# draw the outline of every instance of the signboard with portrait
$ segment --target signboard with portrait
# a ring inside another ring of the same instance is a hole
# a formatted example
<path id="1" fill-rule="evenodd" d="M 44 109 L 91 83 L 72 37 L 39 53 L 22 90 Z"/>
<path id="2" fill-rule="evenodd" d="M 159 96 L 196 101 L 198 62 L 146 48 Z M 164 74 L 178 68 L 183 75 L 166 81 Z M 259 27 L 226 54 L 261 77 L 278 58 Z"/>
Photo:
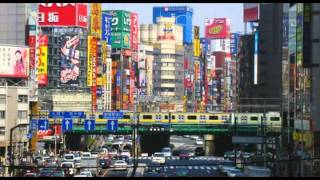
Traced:
<path id="1" fill-rule="evenodd" d="M 79 85 L 79 80 L 78 80 L 80 68 L 79 52 L 78 48 L 80 45 L 80 40 L 79 36 L 75 35 L 64 35 L 60 37 L 61 46 L 60 47 L 60 84 L 62 87 L 71 86 L 75 87 Z"/>
<path id="2" fill-rule="evenodd" d="M 25 47 L 13 46 L 1 46 L 0 44 L 0 77 L 13 77 L 24 78 L 28 78 L 29 66 L 29 48 Z"/>

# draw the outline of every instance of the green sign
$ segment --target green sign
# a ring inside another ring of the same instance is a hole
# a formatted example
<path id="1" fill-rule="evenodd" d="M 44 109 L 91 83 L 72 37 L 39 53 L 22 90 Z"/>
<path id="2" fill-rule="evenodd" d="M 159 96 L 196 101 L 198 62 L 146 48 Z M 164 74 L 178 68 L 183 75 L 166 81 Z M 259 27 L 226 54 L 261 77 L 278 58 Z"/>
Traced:
<path id="1" fill-rule="evenodd" d="M 116 10 L 112 11 L 102 11 L 107 13 L 111 15 L 112 15 L 112 22 L 111 31 L 114 32 L 130 32 L 131 28 L 131 13 L 127 11 L 119 10 Z"/>
<path id="2" fill-rule="evenodd" d="M 130 49 L 130 32 L 113 32 L 112 30 L 111 37 L 111 41 L 112 45 L 111 43 L 112 48 L 126 48 Z"/>

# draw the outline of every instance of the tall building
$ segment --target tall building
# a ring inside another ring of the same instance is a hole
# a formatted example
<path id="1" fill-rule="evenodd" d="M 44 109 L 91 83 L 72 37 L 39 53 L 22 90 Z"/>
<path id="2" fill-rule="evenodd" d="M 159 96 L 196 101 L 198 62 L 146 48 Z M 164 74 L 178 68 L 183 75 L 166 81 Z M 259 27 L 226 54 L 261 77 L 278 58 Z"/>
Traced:
<path id="1" fill-rule="evenodd" d="M 239 110 L 246 112 L 258 112 L 279 111 L 280 107 L 281 89 L 281 74 L 282 64 L 281 66 L 282 52 L 282 4 L 271 3 L 261 4 L 260 5 L 260 14 L 259 25 L 254 32 L 253 35 L 245 35 L 242 44 L 242 49 L 240 53 L 240 76 L 247 75 L 247 79 L 240 78 L 240 88 L 241 86 L 239 97 Z M 247 69 L 247 73 L 244 73 L 243 68 Z M 243 83 L 248 84 L 242 88 Z M 274 32 L 280 32 L 278 33 L 272 33 Z"/>

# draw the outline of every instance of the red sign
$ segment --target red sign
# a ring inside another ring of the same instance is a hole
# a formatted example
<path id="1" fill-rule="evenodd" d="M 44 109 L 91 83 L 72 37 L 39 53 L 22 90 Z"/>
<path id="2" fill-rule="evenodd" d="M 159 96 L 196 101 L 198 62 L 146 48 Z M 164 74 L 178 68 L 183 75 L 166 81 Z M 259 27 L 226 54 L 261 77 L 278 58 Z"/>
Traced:
<path id="1" fill-rule="evenodd" d="M 48 44 L 48 36 L 46 35 L 39 35 L 38 38 L 38 42 L 39 46 L 47 46 Z"/>
<path id="2" fill-rule="evenodd" d="M 130 50 L 125 49 L 125 51 L 124 49 L 122 55 L 124 56 L 128 56 L 128 57 L 132 56 L 132 51 Z"/>
<path id="3" fill-rule="evenodd" d="M 244 17 L 243 21 L 245 22 L 256 21 L 259 19 L 259 3 L 244 3 L 244 14 L 243 18 Z"/>
<path id="4" fill-rule="evenodd" d="M 131 32 L 130 37 L 131 49 L 134 50 L 138 50 L 138 14 L 136 13 L 131 13 L 131 29 L 130 34 Z"/>
<path id="5" fill-rule="evenodd" d="M 38 20 L 39 26 L 76 26 L 87 28 L 87 3 L 39 3 L 38 11 L 39 9 Z"/>
<path id="6" fill-rule="evenodd" d="M 30 69 L 34 69 L 35 67 L 35 58 L 36 48 L 35 50 L 36 42 L 36 36 L 29 36 L 28 40 L 29 50 L 29 67 Z"/>
<path id="7" fill-rule="evenodd" d="M 224 39 L 228 37 L 228 34 L 230 34 L 230 32 L 228 32 L 229 27 L 228 29 L 227 19 L 225 18 L 217 18 L 213 19 L 206 19 L 205 28 L 205 37 L 207 38 L 220 39 Z"/>

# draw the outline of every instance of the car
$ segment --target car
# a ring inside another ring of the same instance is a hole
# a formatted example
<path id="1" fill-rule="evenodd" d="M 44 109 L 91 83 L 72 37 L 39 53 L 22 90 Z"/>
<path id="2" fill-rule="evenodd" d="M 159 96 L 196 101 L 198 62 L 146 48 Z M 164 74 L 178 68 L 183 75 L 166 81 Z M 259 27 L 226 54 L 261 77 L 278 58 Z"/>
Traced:
<path id="1" fill-rule="evenodd" d="M 111 160 L 109 159 L 99 159 L 98 164 L 99 167 L 103 169 L 108 168 L 109 168 L 111 164 Z"/>
<path id="2" fill-rule="evenodd" d="M 121 136 L 116 139 L 119 141 L 124 141 L 125 140 L 123 136 Z"/>
<path id="3" fill-rule="evenodd" d="M 118 154 L 119 153 L 115 150 L 111 150 L 113 151 L 108 152 L 108 155 L 112 157 L 113 156 L 117 156 Z"/>
<path id="4" fill-rule="evenodd" d="M 107 141 L 112 142 L 114 139 L 114 137 L 112 136 L 108 136 L 107 139 Z"/>
<path id="5" fill-rule="evenodd" d="M 171 157 L 172 155 L 171 148 L 169 147 L 164 147 L 161 152 L 163 153 L 165 157 Z"/>
<path id="6" fill-rule="evenodd" d="M 80 152 L 76 152 L 72 154 L 74 154 L 74 159 L 77 160 L 81 160 L 81 156 Z"/>
<path id="7" fill-rule="evenodd" d="M 91 157 L 92 159 L 96 159 L 98 156 L 99 152 L 98 151 L 95 151 L 91 152 Z"/>
<path id="8" fill-rule="evenodd" d="M 119 154 L 122 156 L 126 156 L 130 157 L 131 155 L 131 154 L 128 150 L 124 150 Z"/>
<path id="9" fill-rule="evenodd" d="M 152 162 L 156 162 L 160 164 L 165 164 L 165 158 L 164 153 L 160 152 L 155 152 L 152 156 Z"/>
<path id="10" fill-rule="evenodd" d="M 179 158 L 182 159 L 187 159 L 187 160 L 194 156 L 194 152 L 190 150 L 182 150 L 179 154 Z"/>
<path id="11" fill-rule="evenodd" d="M 91 153 L 89 152 L 83 152 L 82 155 L 82 159 L 91 159 Z"/>
<path id="12" fill-rule="evenodd" d="M 205 155 L 205 151 L 203 147 L 196 147 L 194 151 L 195 151 L 195 156 L 204 156 Z"/>
<path id="13" fill-rule="evenodd" d="M 52 172 L 52 169 L 50 168 L 43 168 L 41 169 L 40 170 L 38 178 L 39 177 L 50 177 Z"/>
<path id="14" fill-rule="evenodd" d="M 199 136 L 193 136 L 195 135 L 189 137 L 194 140 L 195 140 L 199 138 Z"/>
<path id="15" fill-rule="evenodd" d="M 83 170 L 85 171 L 80 172 L 80 175 L 86 175 L 86 177 L 93 177 L 92 172 L 88 170 Z"/>
<path id="16" fill-rule="evenodd" d="M 74 163 L 76 168 L 80 168 L 81 166 L 81 160 L 75 160 Z"/>
<path id="17" fill-rule="evenodd" d="M 64 154 L 63 159 L 63 161 L 68 162 L 74 162 L 75 158 L 75 155 L 73 154 Z"/>
<path id="18" fill-rule="evenodd" d="M 123 160 L 116 160 L 113 165 L 113 166 L 115 169 L 116 170 L 126 170 L 128 166 L 128 164 Z"/>
<path id="19" fill-rule="evenodd" d="M 51 174 L 50 178 L 51 177 L 65 177 L 65 174 L 63 170 L 54 170 Z"/>
<path id="20" fill-rule="evenodd" d="M 202 139 L 196 139 L 196 140 L 195 144 L 198 145 L 203 145 L 204 144 Z"/>
<path id="21" fill-rule="evenodd" d="M 24 177 L 37 177 L 37 173 L 33 172 L 26 172 L 24 175 Z"/>
<path id="22" fill-rule="evenodd" d="M 75 167 L 74 162 L 62 162 L 61 164 L 61 168 L 65 168 L 63 169 L 68 170 L 70 171 L 65 171 L 67 175 L 74 175 L 76 171 Z"/>

